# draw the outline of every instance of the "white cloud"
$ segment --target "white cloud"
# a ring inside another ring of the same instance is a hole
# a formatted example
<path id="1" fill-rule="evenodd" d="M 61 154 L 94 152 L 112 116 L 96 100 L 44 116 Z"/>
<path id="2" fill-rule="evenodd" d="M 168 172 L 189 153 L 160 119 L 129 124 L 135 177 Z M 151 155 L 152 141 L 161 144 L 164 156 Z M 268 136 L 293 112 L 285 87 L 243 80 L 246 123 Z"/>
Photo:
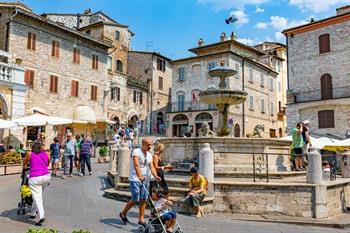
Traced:
<path id="1" fill-rule="evenodd" d="M 348 0 L 290 0 L 289 3 L 291 5 L 297 6 L 303 10 L 310 10 L 317 13 L 329 10 L 331 7 L 337 4 L 342 3 L 349 3 L 350 1 Z"/>
<path id="2" fill-rule="evenodd" d="M 257 44 L 259 44 L 259 40 L 258 39 L 244 38 L 238 38 L 237 41 L 243 44 L 251 46 Z"/>
<path id="3" fill-rule="evenodd" d="M 238 19 L 237 24 L 245 24 L 249 22 L 249 18 L 248 17 L 245 13 L 243 9 L 238 9 L 240 10 L 232 11 L 230 14 L 230 16 L 233 16 L 237 18 Z"/>
<path id="4" fill-rule="evenodd" d="M 256 28 L 261 29 L 266 29 L 268 27 L 268 23 L 262 22 L 258 22 L 255 26 Z"/>
<path id="5" fill-rule="evenodd" d="M 272 27 L 281 31 L 282 31 L 282 30 L 287 28 L 288 20 L 286 18 L 278 16 L 271 16 L 270 18 L 271 22 L 270 23 Z"/>
<path id="6" fill-rule="evenodd" d="M 275 32 L 275 39 L 279 42 L 285 43 L 286 41 L 285 40 L 285 36 L 280 32 Z"/>
<path id="7" fill-rule="evenodd" d="M 263 9 L 258 6 L 256 6 L 256 10 L 255 13 L 263 13 L 264 11 L 264 9 Z"/>
<path id="8" fill-rule="evenodd" d="M 245 6 L 246 5 L 258 5 L 269 1 L 271 0 L 197 0 L 198 3 L 211 5 L 216 11 L 233 9 L 234 8 L 240 8 Z"/>

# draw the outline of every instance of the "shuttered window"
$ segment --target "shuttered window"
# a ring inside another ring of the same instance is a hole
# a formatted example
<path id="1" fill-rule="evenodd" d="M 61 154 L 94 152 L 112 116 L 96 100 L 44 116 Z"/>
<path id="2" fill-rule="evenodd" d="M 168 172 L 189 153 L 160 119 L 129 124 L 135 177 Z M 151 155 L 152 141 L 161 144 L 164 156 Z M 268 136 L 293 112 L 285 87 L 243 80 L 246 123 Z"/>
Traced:
<path id="1" fill-rule="evenodd" d="M 58 91 L 58 76 L 52 75 L 50 77 L 50 92 L 55 93 L 59 92 Z"/>
<path id="2" fill-rule="evenodd" d="M 52 47 L 51 56 L 54 57 L 59 58 L 59 42 L 57 41 L 52 41 Z"/>
<path id="3" fill-rule="evenodd" d="M 158 84 L 158 88 L 159 90 L 163 90 L 163 77 L 160 77 L 159 75 Z"/>
<path id="4" fill-rule="evenodd" d="M 320 55 L 321 53 L 325 53 L 330 51 L 330 38 L 329 34 L 324 34 L 319 36 L 319 51 Z"/>
<path id="5" fill-rule="evenodd" d="M 28 32 L 27 43 L 27 49 L 29 49 L 35 51 L 36 49 L 36 34 L 31 32 Z"/>
<path id="6" fill-rule="evenodd" d="M 335 128 L 334 115 L 334 111 L 332 110 L 323 110 L 318 112 L 318 120 L 319 128 Z"/>
<path id="7" fill-rule="evenodd" d="M 76 97 L 80 96 L 79 95 L 79 82 L 75 80 L 72 80 L 71 87 L 71 96 Z"/>
<path id="8" fill-rule="evenodd" d="M 139 91 L 134 90 L 133 95 L 133 102 L 136 103 L 142 104 L 143 100 L 143 93 Z"/>
<path id="9" fill-rule="evenodd" d="M 98 67 L 98 56 L 93 54 L 92 57 L 92 69 L 96 69 L 97 71 Z"/>
<path id="10" fill-rule="evenodd" d="M 27 86 L 31 88 L 34 88 L 34 71 L 32 70 L 26 70 L 25 73 L 24 81 Z"/>
<path id="11" fill-rule="evenodd" d="M 78 64 L 80 64 L 80 49 L 76 48 L 74 48 L 73 51 L 73 63 Z"/>
<path id="12" fill-rule="evenodd" d="M 96 102 L 97 98 L 97 86 L 95 85 L 91 85 L 91 100 L 95 100 Z"/>
<path id="13" fill-rule="evenodd" d="M 321 98 L 322 100 L 331 99 L 333 98 L 333 90 L 332 81 L 332 77 L 331 75 L 327 73 L 328 74 L 323 74 L 320 79 L 321 87 Z"/>

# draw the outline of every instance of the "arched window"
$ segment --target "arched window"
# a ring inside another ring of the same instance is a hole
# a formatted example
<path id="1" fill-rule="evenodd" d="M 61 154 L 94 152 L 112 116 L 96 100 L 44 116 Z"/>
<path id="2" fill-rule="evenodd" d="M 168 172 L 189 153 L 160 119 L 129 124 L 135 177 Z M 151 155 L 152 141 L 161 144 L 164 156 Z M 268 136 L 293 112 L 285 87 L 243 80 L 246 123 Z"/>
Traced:
<path id="1" fill-rule="evenodd" d="M 123 62 L 121 60 L 117 60 L 116 63 L 116 71 L 121 72 L 123 72 Z"/>
<path id="2" fill-rule="evenodd" d="M 201 65 L 197 64 L 198 65 L 193 65 L 192 68 L 192 75 L 194 78 L 202 76 L 201 75 Z"/>
<path id="3" fill-rule="evenodd" d="M 327 74 L 323 74 L 320 79 L 321 87 L 321 98 L 322 100 L 331 99 L 333 98 L 333 91 L 332 80 L 332 76 L 330 74 L 326 73 Z"/>
<path id="4" fill-rule="evenodd" d="M 234 137 L 240 137 L 240 125 L 239 124 L 235 124 L 234 129 Z"/>
<path id="5" fill-rule="evenodd" d="M 319 36 L 319 51 L 320 55 L 321 53 L 325 53 L 330 51 L 330 38 L 329 34 L 324 34 Z"/>

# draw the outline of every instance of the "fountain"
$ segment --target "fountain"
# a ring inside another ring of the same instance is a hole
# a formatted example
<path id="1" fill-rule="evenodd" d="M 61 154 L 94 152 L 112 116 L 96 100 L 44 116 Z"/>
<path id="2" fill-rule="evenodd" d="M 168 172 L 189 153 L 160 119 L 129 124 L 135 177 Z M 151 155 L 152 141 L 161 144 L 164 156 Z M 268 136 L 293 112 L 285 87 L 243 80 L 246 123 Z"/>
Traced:
<path id="1" fill-rule="evenodd" d="M 224 67 L 222 63 L 222 66 L 214 68 L 209 71 L 209 75 L 213 77 L 220 77 L 219 89 L 202 91 L 199 95 L 200 97 L 200 101 L 207 104 L 214 104 L 217 106 L 219 115 L 219 123 L 217 129 L 217 136 L 229 136 L 228 119 L 228 112 L 230 105 L 236 105 L 241 103 L 246 100 L 247 92 L 239 90 L 233 90 L 227 89 L 226 78 L 234 75 L 238 72 L 228 67 Z"/>

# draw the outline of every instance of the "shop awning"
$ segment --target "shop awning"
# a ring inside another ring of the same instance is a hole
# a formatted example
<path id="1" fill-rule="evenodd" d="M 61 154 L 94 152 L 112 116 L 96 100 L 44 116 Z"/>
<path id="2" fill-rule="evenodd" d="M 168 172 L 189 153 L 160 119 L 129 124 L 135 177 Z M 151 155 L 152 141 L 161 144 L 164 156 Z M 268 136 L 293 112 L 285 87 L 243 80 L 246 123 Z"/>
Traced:
<path id="1" fill-rule="evenodd" d="M 27 116 L 20 118 L 14 119 L 13 122 L 20 126 L 35 126 L 54 125 L 61 125 L 68 124 L 72 123 L 72 120 L 70 119 L 53 116 L 44 115 L 39 113 L 35 113 L 35 114 L 28 116 Z"/>
<path id="2" fill-rule="evenodd" d="M 80 105 L 76 107 L 73 113 L 73 123 L 84 123 L 82 124 L 89 123 L 96 123 L 96 115 L 94 111 L 89 107 L 84 105 Z"/>
<path id="3" fill-rule="evenodd" d="M 0 129 L 16 129 L 17 125 L 17 124 L 11 121 L 7 121 L 7 120 L 0 119 Z"/>

